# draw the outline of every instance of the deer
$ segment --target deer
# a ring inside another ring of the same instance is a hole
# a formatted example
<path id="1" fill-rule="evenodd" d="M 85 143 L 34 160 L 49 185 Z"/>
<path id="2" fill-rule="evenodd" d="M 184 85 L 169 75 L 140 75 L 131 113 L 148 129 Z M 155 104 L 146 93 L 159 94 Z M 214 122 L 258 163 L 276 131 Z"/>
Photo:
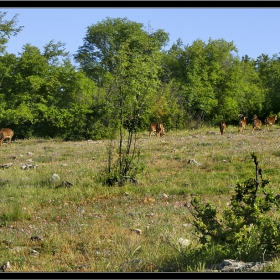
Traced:
<path id="1" fill-rule="evenodd" d="M 8 145 L 11 145 L 11 141 L 13 136 L 14 136 L 14 134 L 13 130 L 12 130 L 9 128 L 2 128 L 0 131 L 0 146 L 2 146 L 3 141 L 6 139 L 8 139 Z"/>
<path id="2" fill-rule="evenodd" d="M 252 120 L 253 120 L 253 124 L 252 122 L 253 128 L 252 133 L 253 133 L 255 129 L 260 130 L 260 129 L 262 125 L 262 121 L 259 119 L 258 118 L 256 114 L 255 114 Z"/>
<path id="3" fill-rule="evenodd" d="M 220 125 L 220 130 L 222 136 L 225 132 L 226 128 L 226 123 L 225 122 L 221 122 Z"/>
<path id="4" fill-rule="evenodd" d="M 239 116 L 238 130 L 238 134 L 242 133 L 241 134 L 244 132 L 246 125 L 246 116 L 242 115 L 244 114 L 239 114 L 238 118 Z"/>
<path id="5" fill-rule="evenodd" d="M 157 138 L 159 134 L 161 138 L 162 137 L 164 136 L 164 127 L 162 122 L 157 122 L 159 123 L 152 123 L 150 124 L 149 133 L 149 137 L 151 137 L 152 132 L 155 132 Z"/>
<path id="6" fill-rule="evenodd" d="M 267 116 L 265 120 L 265 125 L 268 130 L 269 128 L 270 127 L 275 124 L 275 122 L 277 119 L 277 115 L 275 115 L 272 117 Z"/>

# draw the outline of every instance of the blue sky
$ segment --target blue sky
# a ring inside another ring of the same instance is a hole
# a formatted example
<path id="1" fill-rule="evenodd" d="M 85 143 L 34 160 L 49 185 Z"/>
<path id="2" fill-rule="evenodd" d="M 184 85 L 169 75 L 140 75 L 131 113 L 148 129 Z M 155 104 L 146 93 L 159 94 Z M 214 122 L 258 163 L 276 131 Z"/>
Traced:
<path id="1" fill-rule="evenodd" d="M 247 54 L 251 58 L 255 59 L 263 53 L 270 56 L 280 53 L 280 8 L 169 8 L 60 8 L 9 8 L 0 6 L 0 11 L 4 12 L 8 12 L 4 19 L 9 20 L 16 14 L 18 14 L 18 26 L 24 25 L 24 29 L 15 37 L 10 38 L 7 49 L 8 52 L 17 54 L 21 52 L 24 45 L 28 43 L 43 50 L 43 46 L 50 42 L 53 39 L 56 43 L 60 41 L 66 44 L 65 48 L 72 55 L 76 53 L 78 49 L 83 43 L 87 27 L 98 23 L 107 18 L 127 18 L 132 21 L 144 24 L 144 26 L 150 25 L 154 30 L 162 29 L 169 34 L 169 43 L 168 48 L 180 38 L 184 45 L 191 45 L 195 40 L 200 39 L 207 43 L 210 37 L 212 40 L 223 39 L 229 42 L 233 41 L 238 50 L 238 55 L 241 57 Z"/>

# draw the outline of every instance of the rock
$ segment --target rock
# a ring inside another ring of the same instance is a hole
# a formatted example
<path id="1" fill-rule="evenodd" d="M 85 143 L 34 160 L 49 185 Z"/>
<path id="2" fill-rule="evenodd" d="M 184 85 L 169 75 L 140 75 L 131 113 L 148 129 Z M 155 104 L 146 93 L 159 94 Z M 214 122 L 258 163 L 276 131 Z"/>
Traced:
<path id="1" fill-rule="evenodd" d="M 217 269 L 222 272 L 254 272 L 261 271 L 263 270 L 265 266 L 272 265 L 272 262 L 248 262 L 238 261 L 230 259 L 227 259 L 218 264 Z"/>
<path id="2" fill-rule="evenodd" d="M 200 165 L 202 165 L 193 159 L 189 159 L 188 162 L 188 164 Z"/>
<path id="3" fill-rule="evenodd" d="M 60 181 L 60 179 L 59 175 L 54 173 L 50 179 L 50 181 L 54 181 L 52 182 L 56 181 Z"/>
<path id="4" fill-rule="evenodd" d="M 130 230 L 135 232 L 140 235 L 142 232 L 140 229 L 131 228 Z"/>
<path id="5" fill-rule="evenodd" d="M 5 262 L 7 263 L 4 263 L 2 267 L 0 267 L 0 271 L 4 272 L 9 271 L 11 271 L 11 266 L 9 261 Z"/>
<path id="6" fill-rule="evenodd" d="M 31 249 L 31 254 L 35 256 L 38 256 L 39 254 L 40 253 L 35 250 Z"/>
<path id="7" fill-rule="evenodd" d="M 62 187 L 69 188 L 73 186 L 73 184 L 67 181 L 61 181 L 63 182 L 55 187 L 56 188 L 61 188 Z"/>
<path id="8" fill-rule="evenodd" d="M 6 169 L 7 169 L 13 165 L 13 163 L 8 163 L 0 165 L 1 168 Z"/>
<path id="9" fill-rule="evenodd" d="M 33 236 L 29 239 L 32 241 L 43 241 L 44 239 L 42 237 L 38 236 Z"/>
<path id="10" fill-rule="evenodd" d="M 154 213 L 150 213 L 145 215 L 147 217 L 153 217 L 154 215 Z"/>
<path id="11" fill-rule="evenodd" d="M 61 185 L 68 188 L 73 186 L 73 184 L 72 183 L 67 181 L 63 181 Z"/>
<path id="12" fill-rule="evenodd" d="M 28 169 L 34 168 L 34 169 L 38 168 L 38 165 L 26 164 L 25 164 L 21 166 L 21 169 L 25 170 Z"/>
<path id="13" fill-rule="evenodd" d="M 185 247 L 189 246 L 191 243 L 192 242 L 188 239 L 180 238 L 179 237 L 178 242 L 180 245 L 180 246 Z"/>

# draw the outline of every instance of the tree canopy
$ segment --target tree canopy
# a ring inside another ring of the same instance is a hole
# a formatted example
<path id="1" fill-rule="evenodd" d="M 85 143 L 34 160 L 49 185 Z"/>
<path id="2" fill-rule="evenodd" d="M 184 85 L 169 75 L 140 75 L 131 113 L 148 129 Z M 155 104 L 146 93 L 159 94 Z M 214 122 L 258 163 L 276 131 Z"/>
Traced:
<path id="1" fill-rule="evenodd" d="M 167 129 L 185 129 L 205 123 L 214 124 L 223 121 L 237 125 L 239 114 L 243 114 L 250 118 L 255 114 L 264 119 L 267 115 L 280 114 L 280 62 L 279 55 L 268 56 L 262 53 L 255 61 L 248 56 L 239 58 L 238 50 L 233 41 L 228 42 L 221 38 L 216 40 L 209 38 L 208 43 L 199 39 L 186 46 L 180 38 L 168 50 L 169 34 L 161 29 L 153 30 L 151 26 L 131 21 L 126 18 L 107 18 L 88 27 L 83 40 L 83 45 L 79 47 L 74 57 L 79 67 L 72 65 L 65 43 L 51 41 L 46 43 L 42 52 L 38 47 L 27 44 L 22 47 L 22 52 L 16 55 L 6 52 L 6 45 L 11 36 L 16 36 L 24 26 L 17 26 L 17 14 L 10 20 L 5 20 L 7 12 L 0 12 L 0 97 L 2 106 L 0 124 L 4 127 L 10 126 L 15 129 L 17 137 L 25 138 L 32 137 L 60 137 L 66 140 L 81 139 L 97 139 L 113 137 L 115 128 L 121 127 L 129 131 L 134 125 L 139 131 L 146 130 L 150 122 L 163 121 Z"/>

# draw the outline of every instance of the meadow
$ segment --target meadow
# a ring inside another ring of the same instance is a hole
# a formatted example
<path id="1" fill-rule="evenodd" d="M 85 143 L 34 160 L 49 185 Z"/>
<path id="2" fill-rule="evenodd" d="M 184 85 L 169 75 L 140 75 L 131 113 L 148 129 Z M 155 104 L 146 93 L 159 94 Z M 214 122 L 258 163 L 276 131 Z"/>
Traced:
<path id="1" fill-rule="evenodd" d="M 228 126 L 224 135 L 220 135 L 219 127 L 203 127 L 197 130 L 167 131 L 163 138 L 148 137 L 149 131 L 140 134 L 137 142 L 141 150 L 140 159 L 144 169 L 137 177 L 137 182 L 129 182 L 124 186 L 103 186 L 98 179 L 102 171 L 108 164 L 107 141 L 80 141 L 64 142 L 59 139 L 47 140 L 41 139 L 13 140 L 11 147 L 4 143 L 0 149 L 0 266 L 7 262 L 11 265 L 10 271 L 17 272 L 127 272 L 133 271 L 154 272 L 198 272 L 205 271 L 221 261 L 213 252 L 210 259 L 204 256 L 191 259 L 187 257 L 188 250 L 193 250 L 198 246 L 192 223 L 192 217 L 185 205 L 196 194 L 215 205 L 220 209 L 225 208 L 238 182 L 242 182 L 254 176 L 254 166 L 251 156 L 252 151 L 256 154 L 265 179 L 269 180 L 271 188 L 277 193 L 280 185 L 280 145 L 279 140 L 280 128 L 277 124 L 268 130 L 263 127 L 260 131 L 252 132 L 251 126 L 247 127 L 243 134 L 238 134 L 238 126 Z M 273 270 L 280 271 L 280 264 L 276 258 Z M 117 155 L 118 140 L 115 143 Z"/>

